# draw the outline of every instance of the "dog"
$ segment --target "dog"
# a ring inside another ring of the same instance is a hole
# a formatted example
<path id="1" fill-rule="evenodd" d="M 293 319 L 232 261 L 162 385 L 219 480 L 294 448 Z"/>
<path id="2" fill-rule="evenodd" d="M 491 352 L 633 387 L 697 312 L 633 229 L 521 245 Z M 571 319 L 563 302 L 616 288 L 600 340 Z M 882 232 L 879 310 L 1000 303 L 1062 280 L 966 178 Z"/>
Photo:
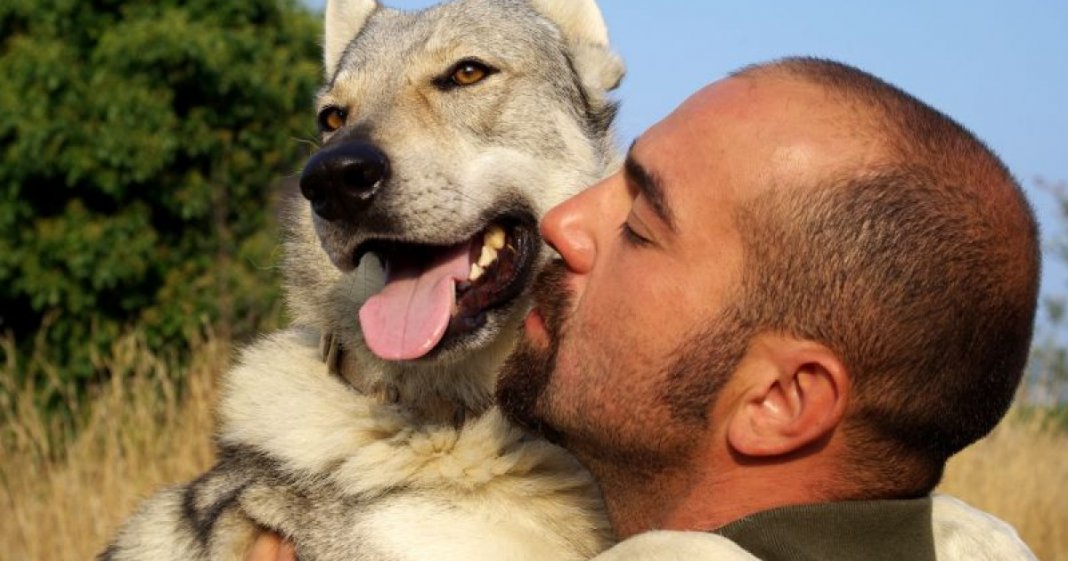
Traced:
<path id="1" fill-rule="evenodd" d="M 611 543 L 598 491 L 588 474 L 563 450 L 511 426 L 492 403 L 495 379 L 518 334 L 518 327 L 529 306 L 527 287 L 550 255 L 536 232 L 541 214 L 620 165 L 611 125 L 617 107 L 608 95 L 622 80 L 624 65 L 610 47 L 604 21 L 594 0 L 459 0 L 412 13 L 389 9 L 372 0 L 330 0 L 325 8 L 324 85 L 316 98 L 322 145 L 302 170 L 299 201 L 289 212 L 284 264 L 286 292 L 294 326 L 254 343 L 224 380 L 217 434 L 218 464 L 195 481 L 161 491 L 141 505 L 100 558 L 115 561 L 138 559 L 242 559 L 261 531 L 276 531 L 294 543 L 299 559 L 574 560 L 591 558 Z"/>

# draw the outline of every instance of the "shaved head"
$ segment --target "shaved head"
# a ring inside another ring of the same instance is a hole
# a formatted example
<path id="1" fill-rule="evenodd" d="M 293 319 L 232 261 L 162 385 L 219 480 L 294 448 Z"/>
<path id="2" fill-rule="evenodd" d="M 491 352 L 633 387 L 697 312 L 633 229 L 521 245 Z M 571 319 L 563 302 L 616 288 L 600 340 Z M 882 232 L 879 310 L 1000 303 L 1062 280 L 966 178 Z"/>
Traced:
<path id="1" fill-rule="evenodd" d="M 733 77 L 755 81 L 786 80 L 817 88 L 829 102 L 812 108 L 816 119 L 827 118 L 858 149 L 818 177 L 800 179 L 804 184 L 771 189 L 740 205 L 735 217 L 743 239 L 745 264 L 739 322 L 754 332 L 777 331 L 822 342 L 837 351 L 849 367 L 855 391 L 845 425 L 854 442 L 856 476 L 869 475 L 865 484 L 892 493 L 924 494 L 938 482 L 946 458 L 991 431 L 1010 405 L 1027 359 L 1037 299 L 1040 251 L 1035 220 L 1019 185 L 996 156 L 970 132 L 941 113 L 895 87 L 857 69 L 829 61 L 802 58 L 745 68 Z"/>

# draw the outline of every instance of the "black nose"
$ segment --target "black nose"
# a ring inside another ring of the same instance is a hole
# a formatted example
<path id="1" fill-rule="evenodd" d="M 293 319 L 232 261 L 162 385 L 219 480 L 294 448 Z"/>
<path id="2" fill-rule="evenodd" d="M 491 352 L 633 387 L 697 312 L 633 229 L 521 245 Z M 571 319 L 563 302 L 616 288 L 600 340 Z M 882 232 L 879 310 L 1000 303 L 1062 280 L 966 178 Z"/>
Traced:
<path id="1" fill-rule="evenodd" d="M 311 202 L 314 212 L 324 219 L 331 221 L 360 212 L 369 205 L 380 185 L 386 180 L 389 173 L 389 161 L 385 154 L 372 144 L 353 141 L 326 148 L 315 154 L 308 162 L 301 176 L 300 187 L 302 195 Z"/>

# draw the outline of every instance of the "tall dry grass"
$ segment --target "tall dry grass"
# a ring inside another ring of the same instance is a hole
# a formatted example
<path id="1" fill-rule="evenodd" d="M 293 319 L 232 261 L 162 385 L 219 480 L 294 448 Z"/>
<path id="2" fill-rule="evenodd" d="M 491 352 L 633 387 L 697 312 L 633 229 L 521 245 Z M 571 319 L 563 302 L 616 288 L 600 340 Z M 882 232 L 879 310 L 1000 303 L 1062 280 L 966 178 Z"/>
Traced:
<path id="1" fill-rule="evenodd" d="M 187 480 L 207 467 L 211 460 L 210 438 L 216 379 L 229 366 L 228 346 L 211 339 L 193 344 L 193 361 L 184 377 L 149 352 L 135 335 L 122 340 L 103 364 L 112 372 L 112 380 L 86 407 L 75 407 L 78 429 L 73 437 L 63 425 L 47 418 L 33 404 L 34 387 L 0 388 L 0 506 L 8 514 L 0 528 L 0 558 L 14 560 L 86 560 L 103 549 L 109 536 L 142 498 L 163 484 Z M 1040 558 L 1046 561 L 1068 560 L 1068 435 L 1016 418 L 1005 423 L 990 436 L 951 461 L 943 489 L 1012 523 Z M 13 379 L 17 367 L 8 348 L 8 362 L 0 373 L 0 384 Z"/>
<path id="2" fill-rule="evenodd" d="M 9 342 L 4 350 L 7 358 L 0 378 L 0 438 L 0 506 L 6 513 L 0 526 L 0 560 L 89 560 L 101 551 L 121 520 L 128 516 L 138 502 L 161 485 L 186 480 L 207 468 L 212 460 L 211 438 L 216 381 L 229 364 L 229 347 L 215 339 L 193 342 L 193 357 L 185 376 L 146 348 L 141 338 L 135 335 L 121 339 L 101 364 L 111 373 L 111 381 L 84 406 L 70 400 L 71 418 L 44 415 L 33 399 L 40 389 L 32 385 L 12 386 L 17 365 Z M 46 375 L 43 384 L 55 384 L 56 377 Z M 47 364 L 37 370 L 49 372 Z"/>
<path id="3" fill-rule="evenodd" d="M 1068 435 L 1063 430 L 1043 424 L 1041 419 L 1012 413 L 991 435 L 970 447 L 951 460 L 939 490 L 960 497 L 974 506 L 992 513 L 1015 526 L 1023 539 L 1042 561 L 1068 561 Z"/>

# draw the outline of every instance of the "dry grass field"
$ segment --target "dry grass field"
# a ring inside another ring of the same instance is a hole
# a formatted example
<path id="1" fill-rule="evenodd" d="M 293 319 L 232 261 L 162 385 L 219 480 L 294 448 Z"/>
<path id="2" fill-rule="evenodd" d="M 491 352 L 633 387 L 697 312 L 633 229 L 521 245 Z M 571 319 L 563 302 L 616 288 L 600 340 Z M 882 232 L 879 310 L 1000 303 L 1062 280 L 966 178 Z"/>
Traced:
<path id="1" fill-rule="evenodd" d="M 10 387 L 16 367 L 7 348 L 8 363 L 0 367 L 0 507 L 7 513 L 0 527 L 0 558 L 16 561 L 89 559 L 101 550 L 117 525 L 143 497 L 159 486 L 191 478 L 211 463 L 210 439 L 216 379 L 229 365 L 230 349 L 212 339 L 194 344 L 194 361 L 184 379 L 168 369 L 165 362 L 147 352 L 135 336 L 122 341 L 104 363 L 113 373 L 113 382 L 97 394 L 89 405 L 75 410 L 79 426 L 75 437 L 64 427 L 43 417 L 32 404 L 33 387 Z M 1011 418 L 992 435 L 952 460 L 943 489 L 1012 523 L 1042 561 L 1068 560 L 1068 434 L 1044 430 L 1036 423 Z"/>
<path id="2" fill-rule="evenodd" d="M 1068 434 L 1062 431 L 1043 429 L 1040 423 L 1010 415 L 990 436 L 968 448 L 950 461 L 940 491 L 954 495 L 1013 524 L 1024 540 L 1042 561 L 1068 561 Z"/>
<path id="3" fill-rule="evenodd" d="M 112 383 L 102 389 L 85 408 L 75 408 L 78 429 L 73 437 L 67 427 L 45 417 L 32 405 L 34 388 L 0 388 L 0 506 L 7 514 L 0 528 L 0 559 L 16 561 L 87 560 L 101 552 L 119 524 L 145 496 L 164 484 L 187 480 L 210 465 L 213 456 L 210 444 L 216 380 L 229 364 L 229 348 L 213 340 L 197 344 L 188 377 L 182 382 L 166 363 L 148 352 L 136 337 L 121 340 L 105 364 L 113 374 Z M 10 348 L 7 352 L 8 361 L 0 375 L 0 381 L 13 380 Z"/>

